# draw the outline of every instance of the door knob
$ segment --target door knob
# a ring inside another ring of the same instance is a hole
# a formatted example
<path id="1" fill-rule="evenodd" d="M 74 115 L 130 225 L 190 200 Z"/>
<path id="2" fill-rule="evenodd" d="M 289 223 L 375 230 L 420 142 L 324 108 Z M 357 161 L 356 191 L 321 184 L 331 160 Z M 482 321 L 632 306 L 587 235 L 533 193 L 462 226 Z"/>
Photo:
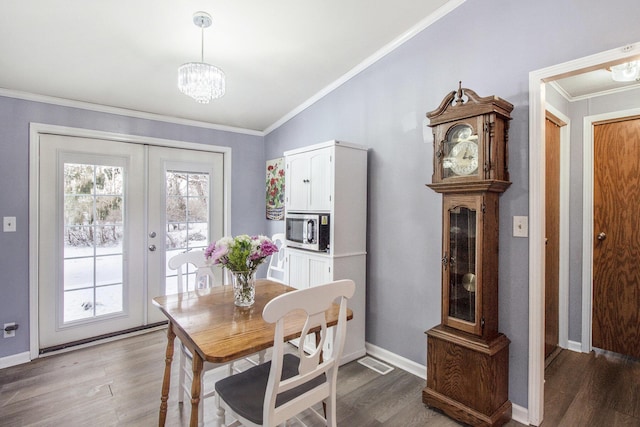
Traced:
<path id="1" fill-rule="evenodd" d="M 156 246 L 152 244 L 153 245 L 151 245 L 148 247 L 149 251 L 153 251 L 152 252 L 156 250 Z"/>
<path id="2" fill-rule="evenodd" d="M 607 236 L 606 237 L 606 233 L 602 232 L 601 232 L 597 235 L 597 239 L 600 241 L 601 241 L 605 240 Z"/>

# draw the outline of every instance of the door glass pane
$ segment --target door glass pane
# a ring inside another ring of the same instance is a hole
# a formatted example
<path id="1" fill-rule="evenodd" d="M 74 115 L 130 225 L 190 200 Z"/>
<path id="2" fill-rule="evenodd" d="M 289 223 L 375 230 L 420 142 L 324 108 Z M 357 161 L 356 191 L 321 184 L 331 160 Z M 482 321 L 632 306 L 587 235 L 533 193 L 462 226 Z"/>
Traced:
<path id="1" fill-rule="evenodd" d="M 450 254 L 449 299 L 449 316 L 474 323 L 475 321 L 476 271 L 476 211 L 464 207 L 457 207 L 449 210 L 450 232 L 450 240 L 449 244 Z"/>
<path id="2" fill-rule="evenodd" d="M 209 243 L 209 199 L 210 177 L 209 173 L 195 173 L 174 170 L 166 172 L 166 238 L 167 262 L 175 254 L 191 250 L 203 250 Z M 165 294 L 177 293 L 177 271 L 170 269 L 167 264 L 165 272 Z M 184 279 L 188 289 L 194 289 L 195 274 L 193 266 L 189 265 L 187 268 L 183 269 Z"/>
<path id="3" fill-rule="evenodd" d="M 63 323 L 123 312 L 123 273 L 124 269 L 123 246 L 124 219 L 123 168 L 119 167 L 89 164 L 64 163 L 64 224 L 63 277 Z"/>

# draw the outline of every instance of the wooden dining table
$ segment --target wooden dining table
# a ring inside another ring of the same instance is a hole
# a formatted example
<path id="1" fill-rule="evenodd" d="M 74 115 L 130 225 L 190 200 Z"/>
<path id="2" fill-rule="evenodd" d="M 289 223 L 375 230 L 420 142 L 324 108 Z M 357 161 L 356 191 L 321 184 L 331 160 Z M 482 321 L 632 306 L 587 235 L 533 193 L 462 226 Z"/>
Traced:
<path id="1" fill-rule="evenodd" d="M 273 346 L 275 325 L 265 321 L 262 316 L 262 311 L 268 302 L 278 296 L 297 289 L 277 282 L 259 278 L 256 282 L 255 303 L 250 307 L 239 307 L 234 304 L 233 290 L 231 286 L 220 286 L 153 298 L 153 302 L 168 318 L 167 342 L 159 419 L 159 426 L 164 426 L 166 420 L 175 337 L 177 336 L 192 354 L 192 367 L 193 375 L 191 391 L 191 402 L 190 427 L 198 427 L 198 409 L 201 391 L 201 375 L 204 361 L 215 363 L 230 362 L 269 348 Z M 288 313 L 285 323 L 285 342 L 299 337 L 306 320 L 306 314 L 299 310 Z M 339 307 L 336 303 L 326 311 L 327 327 L 337 325 Z M 347 318 L 352 319 L 353 313 L 348 309 Z M 309 331 L 317 334 L 320 329 Z"/>

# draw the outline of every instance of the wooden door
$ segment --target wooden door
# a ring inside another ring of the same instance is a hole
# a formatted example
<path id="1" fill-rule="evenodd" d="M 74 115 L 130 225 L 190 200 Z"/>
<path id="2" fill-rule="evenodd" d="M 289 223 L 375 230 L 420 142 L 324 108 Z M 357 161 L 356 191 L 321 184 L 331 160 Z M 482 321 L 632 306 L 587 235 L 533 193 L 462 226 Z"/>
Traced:
<path id="1" fill-rule="evenodd" d="M 557 348 L 559 341 L 559 237 L 560 231 L 559 227 L 560 183 L 560 128 L 561 122 L 549 113 L 547 113 L 545 132 L 546 149 L 545 176 L 546 185 L 545 192 L 545 221 L 546 227 L 545 234 L 546 238 L 545 255 L 545 359 Z"/>
<path id="2" fill-rule="evenodd" d="M 640 204 L 640 171 L 638 167 L 640 156 L 640 118 L 594 125 L 594 207 L 593 293 L 592 310 L 592 346 L 640 358 L 640 217 L 638 212 Z"/>

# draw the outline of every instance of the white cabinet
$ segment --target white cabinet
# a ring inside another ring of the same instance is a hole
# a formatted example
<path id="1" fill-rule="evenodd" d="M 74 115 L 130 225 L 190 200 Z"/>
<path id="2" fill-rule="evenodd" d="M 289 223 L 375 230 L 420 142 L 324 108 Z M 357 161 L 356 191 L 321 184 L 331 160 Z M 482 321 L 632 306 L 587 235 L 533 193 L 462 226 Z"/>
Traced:
<path id="1" fill-rule="evenodd" d="M 285 206 L 288 211 L 329 211 L 331 207 L 331 170 L 332 152 L 331 148 L 327 147 L 287 157 L 285 168 L 285 177 L 286 181 L 285 192 Z"/>
<path id="2" fill-rule="evenodd" d="M 295 284 L 296 288 L 306 288 L 329 282 L 331 281 L 331 258 L 327 256 L 318 255 L 306 251 L 296 250 L 288 248 L 287 253 L 289 283 Z"/>
<path id="3" fill-rule="evenodd" d="M 287 283 L 298 288 L 304 288 L 342 279 L 352 279 L 356 285 L 356 292 L 347 305 L 353 312 L 353 319 L 347 323 L 347 335 L 341 365 L 365 355 L 366 278 L 367 152 L 366 147 L 337 141 L 323 143 L 285 152 L 285 218 L 289 212 L 317 212 L 330 214 L 330 249 L 328 253 L 320 253 L 287 247 L 286 265 Z"/>

